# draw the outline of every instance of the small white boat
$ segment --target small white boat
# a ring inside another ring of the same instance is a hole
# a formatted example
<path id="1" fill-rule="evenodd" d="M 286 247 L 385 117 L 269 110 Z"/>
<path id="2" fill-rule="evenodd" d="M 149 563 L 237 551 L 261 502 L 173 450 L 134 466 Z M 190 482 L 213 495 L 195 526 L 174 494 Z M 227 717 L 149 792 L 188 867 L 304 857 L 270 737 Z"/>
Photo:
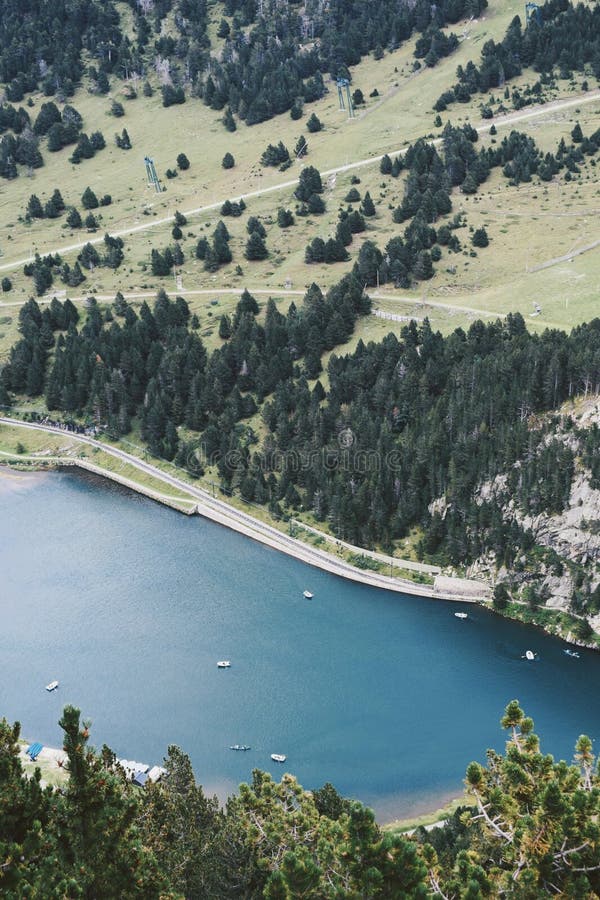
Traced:
<path id="1" fill-rule="evenodd" d="M 222 668 L 228 668 L 231 666 L 231 662 L 228 660 L 221 660 L 217 662 L 217 667 Z"/>
<path id="2" fill-rule="evenodd" d="M 534 652 L 530 650 L 526 650 L 524 658 L 530 661 L 534 661 L 536 657 Z"/>
<path id="3" fill-rule="evenodd" d="M 53 691 L 59 686 L 59 682 L 57 680 L 53 680 L 55 681 L 51 681 L 47 686 L 46 684 L 46 689 L 49 693 Z"/>
<path id="4" fill-rule="evenodd" d="M 303 593 L 304 598 L 307 599 L 312 599 L 314 595 L 313 593 L 307 590 L 304 590 Z"/>
<path id="5" fill-rule="evenodd" d="M 229 748 L 234 751 L 247 751 L 251 749 L 251 747 L 247 745 L 233 745 Z"/>
<path id="6" fill-rule="evenodd" d="M 456 612 L 455 611 L 454 616 L 460 619 L 466 619 L 468 618 L 468 614 L 463 612 Z"/>
<path id="7" fill-rule="evenodd" d="M 285 762 L 286 760 L 286 756 L 282 754 L 277 754 L 273 753 L 272 755 L 271 753 L 271 759 L 276 762 L 281 763 Z"/>
<path id="8" fill-rule="evenodd" d="M 563 650 L 563 652 L 567 655 L 574 658 L 580 658 L 580 653 L 569 648 Z"/>

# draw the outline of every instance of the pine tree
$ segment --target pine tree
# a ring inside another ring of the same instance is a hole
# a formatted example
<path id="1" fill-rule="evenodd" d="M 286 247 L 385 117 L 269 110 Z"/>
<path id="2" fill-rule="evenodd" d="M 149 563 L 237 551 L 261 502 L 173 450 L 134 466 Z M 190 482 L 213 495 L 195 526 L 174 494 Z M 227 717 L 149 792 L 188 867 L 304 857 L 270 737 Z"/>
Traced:
<path id="1" fill-rule="evenodd" d="M 291 211 L 283 208 L 279 208 L 277 214 L 277 222 L 280 228 L 285 228 L 289 227 L 294 224 L 294 217 Z"/>
<path id="2" fill-rule="evenodd" d="M 165 884 L 152 854 L 146 850 L 135 825 L 138 805 L 135 795 L 109 767 L 114 763 L 114 756 L 107 750 L 103 758 L 97 756 L 88 748 L 89 722 L 81 724 L 79 710 L 67 705 L 59 723 L 64 732 L 64 746 L 68 759 L 69 778 L 58 813 L 62 820 L 59 839 L 56 847 L 57 875 L 73 879 L 84 896 L 111 897 L 145 896 L 158 899 Z"/>
<path id="3" fill-rule="evenodd" d="M 307 130 L 311 133 L 315 133 L 321 131 L 323 126 L 321 122 L 317 115 L 313 112 L 308 119 L 306 123 Z"/>
<path id="4" fill-rule="evenodd" d="M 249 260 L 262 260 L 268 258 L 268 252 L 263 239 L 260 234 L 256 232 L 252 232 L 247 241 L 245 251 L 245 257 Z"/>
<path id="5" fill-rule="evenodd" d="M 371 217 L 375 216 L 376 212 L 374 204 L 370 194 L 367 190 L 364 197 L 361 209 L 362 213 L 365 217 Z"/>
<path id="6" fill-rule="evenodd" d="M 486 230 L 483 226 L 477 229 L 476 229 L 472 236 L 472 245 L 481 248 L 486 248 L 489 244 L 489 240 L 488 235 Z"/>
<path id="7" fill-rule="evenodd" d="M 208 241 L 205 237 L 201 237 L 197 243 L 195 252 L 196 258 L 200 260 L 204 260 L 206 255 L 207 250 L 209 246 Z"/>
<path id="8" fill-rule="evenodd" d="M 27 206 L 27 215 L 31 218 L 44 218 L 44 211 L 40 200 L 36 194 L 32 194 L 29 199 Z"/>
<path id="9" fill-rule="evenodd" d="M 93 209 L 98 208 L 99 204 L 96 196 L 89 186 L 87 186 L 81 198 L 81 202 L 84 209 L 90 210 Z"/>
<path id="10" fill-rule="evenodd" d="M 388 154 L 384 154 L 380 162 L 380 173 L 386 175 L 391 174 L 392 170 L 392 160 Z"/>
<path id="11" fill-rule="evenodd" d="M 231 325 L 231 321 L 229 317 L 225 314 L 221 316 L 219 327 L 219 337 L 224 340 L 229 339 L 232 333 Z"/>
<path id="12" fill-rule="evenodd" d="M 222 119 L 223 124 L 228 132 L 235 132 L 237 129 L 237 127 L 231 108 L 227 107 L 226 111 Z"/>

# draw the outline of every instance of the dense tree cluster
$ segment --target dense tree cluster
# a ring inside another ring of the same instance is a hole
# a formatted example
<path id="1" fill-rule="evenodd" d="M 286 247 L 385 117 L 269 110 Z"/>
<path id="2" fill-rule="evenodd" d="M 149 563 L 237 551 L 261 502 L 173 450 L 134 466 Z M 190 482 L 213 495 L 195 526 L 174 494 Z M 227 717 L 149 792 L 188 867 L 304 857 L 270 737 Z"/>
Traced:
<path id="1" fill-rule="evenodd" d="M 213 453 L 223 454 L 223 479 L 230 481 L 225 459 L 230 444 L 238 441 L 236 423 L 255 412 L 258 404 L 282 382 L 292 377 L 298 361 L 303 360 L 304 373 L 311 378 L 320 371 L 322 353 L 351 336 L 356 316 L 368 311 L 370 304 L 353 278 L 346 277 L 324 297 L 314 285 L 299 310 L 293 304 L 285 317 L 271 300 L 267 307 L 264 326 L 257 323 L 258 305 L 246 291 L 238 304 L 228 343 L 209 357 L 196 333 L 188 329 L 189 311 L 182 297 L 173 302 L 161 291 L 152 310 L 144 303 L 138 314 L 130 307 L 124 309 L 124 321 L 106 324 L 100 308 L 93 304 L 84 327 L 79 332 L 72 321 L 65 331 L 31 300 L 21 311 L 20 328 L 22 336 L 1 373 L 4 388 L 12 393 L 44 394 L 49 409 L 90 416 L 121 434 L 129 430 L 132 417 L 141 417 L 143 435 L 154 452 L 172 459 L 179 450 L 183 459 L 187 458 L 184 445 L 180 449 L 177 428 L 181 424 L 194 431 L 204 431 Z M 89 245 L 82 252 L 82 265 L 93 262 L 98 253 Z M 44 259 L 39 266 L 59 266 L 61 259 Z M 54 347 L 53 362 L 46 373 L 47 352 Z"/>
<path id="2" fill-rule="evenodd" d="M 66 208 L 60 191 L 57 187 L 51 196 L 43 206 L 37 194 L 32 194 L 28 200 L 25 217 L 26 222 L 27 220 L 47 218 L 53 219 L 59 217 Z"/>
<path id="3" fill-rule="evenodd" d="M 43 257 L 38 254 L 35 255 L 33 262 L 25 264 L 23 270 L 25 275 L 33 278 L 37 295 L 40 296 L 50 289 L 54 282 L 54 277 L 60 277 L 63 282 L 71 287 L 75 287 L 85 280 L 81 267 L 90 271 L 99 266 L 117 269 L 124 258 L 123 247 L 125 242 L 120 238 L 116 238 L 106 234 L 104 238 L 104 249 L 100 252 L 89 241 L 81 250 L 73 267 L 63 261 L 59 254 L 49 254 Z M 70 227 L 82 227 L 81 217 L 75 208 L 71 210 L 68 216 Z M 90 214 L 86 217 L 85 224 L 88 231 L 94 231 L 99 227 L 94 215 Z"/>
<path id="4" fill-rule="evenodd" d="M 122 77 L 128 71 L 140 71 L 152 60 L 168 66 L 169 82 L 162 87 L 163 105 L 185 102 L 184 78 L 209 106 L 218 110 L 227 108 L 226 128 L 235 128 L 233 113 L 250 125 L 294 108 L 323 96 L 325 74 L 336 76 L 374 49 L 380 53 L 382 47 L 396 48 L 416 31 L 425 33 L 419 51 L 429 64 L 454 49 L 456 37 L 447 37 L 439 28 L 466 15 L 477 15 L 486 4 L 484 0 L 443 0 L 433 9 L 424 2 L 399 7 L 393 0 L 376 0 L 368 9 L 358 0 L 321 4 L 309 1 L 305 12 L 317 41 L 308 49 L 303 46 L 303 20 L 295 6 L 270 5 L 268 15 L 254 2 L 225 4 L 225 13 L 233 18 L 231 24 L 224 19 L 218 33 L 226 42 L 219 58 L 209 56 L 210 43 L 207 32 L 207 3 L 172 0 L 143 4 L 130 0 L 135 26 L 135 43 L 123 32 L 119 14 L 110 1 L 99 7 L 90 0 L 76 5 L 64 0 L 51 18 L 42 3 L 29 1 L 23 26 L 15 0 L 7 5 L 0 37 L 0 80 L 9 83 L 8 100 L 19 101 L 25 93 L 41 85 L 48 96 L 59 92 L 69 97 L 84 73 L 82 51 L 89 53 L 96 63 L 87 71 L 97 93 L 108 93 L 111 73 Z M 162 34 L 162 21 L 169 12 L 174 15 L 175 34 Z M 69 54 L 58 52 L 68 45 Z"/>
<path id="5" fill-rule="evenodd" d="M 278 166 L 284 170 L 291 162 L 289 151 L 281 141 L 277 145 L 269 144 L 261 156 L 261 165 L 266 166 Z"/>
<path id="6" fill-rule="evenodd" d="M 441 96 L 434 106 L 439 112 L 454 102 L 468 102 L 473 94 L 501 87 L 509 80 L 521 74 L 524 69 L 531 68 L 542 75 L 540 84 L 550 79 L 557 68 L 560 77 L 569 78 L 574 71 L 583 72 L 589 65 L 596 76 L 600 76 L 600 9 L 582 4 L 573 5 L 566 0 L 549 0 L 530 17 L 527 27 L 523 29 L 520 17 L 516 15 L 510 24 L 502 41 L 497 44 L 492 38 L 483 45 L 479 66 L 471 61 L 464 67 L 459 65 L 457 72 L 458 82 Z M 515 106 L 519 107 L 525 104 L 518 94 Z M 530 98 L 530 102 L 535 101 L 535 93 Z"/>
<path id="7" fill-rule="evenodd" d="M 385 154 L 379 166 L 382 174 L 398 177 L 401 172 L 407 171 L 402 201 L 392 212 L 393 222 L 400 223 L 411 221 L 402 236 L 393 237 L 382 252 L 370 241 L 361 247 L 355 273 L 369 286 L 392 281 L 396 286 L 409 287 L 412 281 L 430 278 L 434 271 L 433 263 L 441 258 L 443 246 L 456 253 L 462 248 L 456 230 L 464 225 L 463 217 L 455 217 L 433 228 L 440 217 L 448 215 L 452 209 L 451 191 L 457 186 L 465 194 L 474 194 L 487 179 L 492 168 L 501 168 L 503 175 L 513 187 L 536 176 L 542 181 L 549 181 L 564 169 L 566 181 L 579 172 L 586 157 L 595 155 L 600 147 L 600 128 L 586 138 L 580 128 L 575 131 L 574 142 L 568 146 L 562 138 L 555 153 L 541 151 L 532 136 L 512 130 L 502 141 L 477 150 L 478 132 L 468 124 L 458 127 L 447 123 L 442 133 L 442 146 L 440 152 L 422 138 L 393 160 Z M 487 234 L 478 229 L 473 245 L 483 249 L 488 243 Z M 375 213 L 374 205 L 364 196 L 362 214 Z M 361 196 L 354 187 L 346 197 L 346 201 L 355 202 Z M 337 236 L 347 246 L 349 242 L 338 232 Z"/>
<path id="8" fill-rule="evenodd" d="M 206 271 L 215 272 L 222 265 L 231 262 L 232 258 L 232 254 L 229 246 L 230 236 L 228 230 L 223 222 L 219 221 L 213 233 L 212 245 L 208 242 L 207 238 L 200 238 L 196 246 L 196 258 L 204 261 L 204 267 Z"/>
<path id="9" fill-rule="evenodd" d="M 423 58 L 427 66 L 432 67 L 442 58 L 451 54 L 458 46 L 459 41 L 456 35 L 452 33 L 448 35 L 442 31 L 437 26 L 433 25 L 424 32 L 420 38 L 416 40 L 414 54 L 417 59 Z"/>
<path id="10" fill-rule="evenodd" d="M 196 782 L 188 756 L 172 744 L 165 760 L 166 777 L 141 789 L 133 787 L 108 746 L 98 753 L 89 746 L 89 723 L 81 722 L 79 710 L 66 706 L 60 724 L 64 733 L 66 779 L 60 790 L 41 786 L 39 769 L 31 779 L 25 774 L 19 756 L 20 727 L 0 720 L 0 854 L 4 894 L 11 898 L 27 896 L 177 899 L 192 898 L 270 900 L 357 898 L 419 900 L 434 896 L 471 900 L 508 895 L 518 897 L 596 897 L 600 891 L 599 775 L 590 737 L 579 736 L 572 765 L 542 753 L 532 723 L 515 700 L 508 705 L 500 724 L 509 732 L 504 754 L 489 750 L 486 766 L 473 762 L 468 766 L 466 784 L 476 806 L 462 808 L 442 827 L 408 836 L 381 830 L 368 807 L 342 798 L 331 784 L 306 792 L 290 774 L 277 783 L 269 774 L 254 769 L 250 784 L 242 784 L 223 809 Z"/>
<path id="11" fill-rule="evenodd" d="M 18 177 L 18 165 L 24 166 L 28 169 L 35 169 L 43 166 L 43 159 L 40 151 L 38 138 L 29 128 L 16 136 L 9 132 L 0 138 L 0 176 L 9 180 Z"/>
<path id="12" fill-rule="evenodd" d="M 351 357 L 332 356 L 328 365 L 329 387 L 326 406 L 315 406 L 315 397 L 301 381 L 282 385 L 263 407 L 263 417 L 272 435 L 264 444 L 276 459 L 291 449 L 310 459 L 315 440 L 323 452 L 309 470 L 294 471 L 283 466 L 271 502 L 276 511 L 281 501 L 313 510 L 318 519 L 327 520 L 337 535 L 361 546 L 390 543 L 418 522 L 424 530 L 423 552 L 461 563 L 490 549 L 508 564 L 528 539 L 513 522 L 508 531 L 498 504 L 478 502 L 477 488 L 482 480 L 510 469 L 534 440 L 528 422 L 528 414 L 553 406 L 580 390 L 586 378 L 599 384 L 598 322 L 577 329 L 571 336 L 549 331 L 541 338 L 527 334 L 521 316 L 511 316 L 506 324 L 474 325 L 467 335 L 460 330 L 446 340 L 431 332 L 427 324 L 405 328 L 400 343 L 392 334 L 380 344 L 361 345 Z M 563 450 L 554 455 L 554 471 L 549 457 L 524 463 L 514 493 L 526 511 L 562 507 L 571 482 Z M 246 472 L 231 472 L 227 484 L 241 489 L 246 498 L 265 501 L 264 460 L 248 458 Z M 336 453 L 338 434 L 349 427 L 355 440 L 347 455 Z M 443 517 L 430 510 L 432 502 L 442 496 L 449 501 Z M 541 495 L 537 482 L 542 471 L 549 473 L 546 495 Z"/>
<path id="13" fill-rule="evenodd" d="M 442 0 L 433 7 L 424 1 L 399 6 L 395 0 L 372 0 L 368 8 L 359 0 L 333 0 L 327 4 L 309 0 L 301 16 L 297 4 L 269 3 L 267 9 L 253 1 L 240 4 L 226 2 L 224 12 L 232 21 L 223 20 L 218 32 L 225 43 L 219 55 L 211 54 L 206 0 L 162 0 L 150 4 L 129 0 L 135 29 L 130 36 L 125 33 L 119 11 L 110 0 L 99 5 L 91 0 L 60 0 L 50 12 L 42 0 L 27 0 L 26 6 L 16 0 L 4 0 L 0 33 L 0 82 L 7 82 L 7 100 L 18 103 L 26 93 L 41 87 L 46 96 L 70 97 L 86 73 L 94 92 L 106 95 L 110 89 L 109 76 L 123 78 L 152 64 L 168 76 L 161 89 L 163 106 L 185 102 L 187 87 L 214 110 L 224 110 L 224 126 L 231 131 L 236 129 L 235 116 L 251 125 L 289 110 L 301 117 L 304 103 L 321 98 L 325 91 L 325 76 L 348 75 L 348 68 L 373 50 L 380 58 L 384 48 L 395 49 L 416 31 L 422 34 L 416 53 L 431 65 L 456 47 L 456 37 L 440 30 L 464 16 L 479 15 L 487 0 Z M 162 24 L 171 13 L 174 29 L 164 34 Z M 311 42 L 306 46 L 306 22 L 310 22 Z M 83 53 L 94 62 L 84 70 Z M 318 130 L 318 120 L 311 120 L 311 130 Z"/>
<path id="14" fill-rule="evenodd" d="M 106 146 L 101 132 L 94 132 L 90 137 L 81 131 L 83 120 L 80 114 L 73 106 L 66 104 L 61 112 L 53 101 L 43 103 L 32 126 L 28 114 L 23 108 L 16 109 L 9 104 L 3 104 L 0 108 L 0 133 L 8 131 L 0 141 L 0 176 L 9 179 L 17 177 L 18 173 L 17 165 L 21 165 L 30 170 L 41 167 L 43 160 L 39 147 L 40 139 L 46 137 L 48 151 L 56 152 L 69 145 L 77 144 L 70 159 L 73 163 L 79 163 L 83 159 L 92 157 L 96 151 Z"/>
<path id="15" fill-rule="evenodd" d="M 568 498 L 577 455 L 600 477 L 591 441 L 580 439 L 579 448 L 550 438 L 555 429 L 550 418 L 532 426 L 531 416 L 560 407 L 561 402 L 600 385 L 599 320 L 578 327 L 569 335 L 556 331 L 529 335 L 520 315 L 509 315 L 505 322 L 477 323 L 444 339 L 427 324 L 405 326 L 400 340 L 391 334 L 380 344 L 359 344 L 354 354 L 329 358 L 327 394 L 318 381 L 311 390 L 306 379 L 319 378 L 322 354 L 349 339 L 356 318 L 370 309 L 361 277 L 347 276 L 325 296 L 313 284 L 299 310 L 293 303 L 284 316 L 270 300 L 261 324 L 255 299 L 245 291 L 232 320 L 221 320 L 220 334 L 225 344 L 209 355 L 189 323 L 189 311 L 182 297 L 172 302 L 162 290 L 152 310 L 144 303 L 138 312 L 125 304 L 120 322 L 93 305 L 81 330 L 71 321 L 66 333 L 31 301 L 21 310 L 21 338 L 1 373 L 5 394 L 45 395 L 48 408 L 87 418 L 122 435 L 136 417 L 141 422 L 142 434 L 153 453 L 189 465 L 193 447 L 202 446 L 204 455 L 216 465 L 223 490 L 240 492 L 246 500 L 267 504 L 276 517 L 301 506 L 328 523 L 336 535 L 360 546 L 389 546 L 417 525 L 422 531 L 421 554 L 458 565 L 490 552 L 507 568 L 534 540 L 516 519 L 503 515 L 508 495 L 523 513 L 560 512 Z M 260 410 L 268 434 L 258 446 L 254 429 L 237 425 Z M 481 484 L 503 475 L 508 494 L 478 495 Z M 36 279 L 61 267 L 60 259 L 37 259 Z M 88 245 L 80 255 L 81 268 L 95 265 L 97 251 Z M 337 436 L 348 428 L 354 437 L 350 447 L 341 451 Z M 120 248 L 108 245 L 104 256 L 120 253 Z M 285 465 L 290 452 L 297 463 Z M 202 432 L 200 442 L 188 432 Z M 261 237 L 255 221 L 251 233 Z M 296 464 L 310 458 L 310 466 Z"/>
<path id="16" fill-rule="evenodd" d="M 83 73 L 82 51 L 88 52 L 93 58 L 101 59 L 104 68 L 110 71 L 117 62 L 120 47 L 124 39 L 120 29 L 119 16 L 112 2 L 97 3 L 92 0 L 57 0 L 50 5 L 42 0 L 3 0 L 0 18 L 0 81 L 6 84 L 7 100 L 19 102 L 25 93 L 41 88 L 48 97 L 60 92 L 64 96 L 71 96 Z"/>

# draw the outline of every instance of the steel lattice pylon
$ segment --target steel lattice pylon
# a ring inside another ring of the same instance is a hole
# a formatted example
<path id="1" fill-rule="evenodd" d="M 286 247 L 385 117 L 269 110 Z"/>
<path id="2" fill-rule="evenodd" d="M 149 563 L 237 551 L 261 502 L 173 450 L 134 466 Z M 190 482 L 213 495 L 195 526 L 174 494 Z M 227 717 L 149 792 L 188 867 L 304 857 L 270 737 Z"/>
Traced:
<path id="1" fill-rule="evenodd" d="M 154 165 L 154 160 L 147 156 L 144 159 L 148 184 L 148 186 L 154 186 L 156 192 L 160 192 L 163 190 Z"/>

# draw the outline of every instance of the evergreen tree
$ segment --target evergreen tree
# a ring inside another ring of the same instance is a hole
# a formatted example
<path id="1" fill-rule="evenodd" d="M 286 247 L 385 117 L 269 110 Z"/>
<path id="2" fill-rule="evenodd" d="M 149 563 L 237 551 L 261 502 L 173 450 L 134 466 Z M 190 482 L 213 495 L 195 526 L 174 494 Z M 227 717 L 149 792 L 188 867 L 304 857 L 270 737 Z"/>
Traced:
<path id="1" fill-rule="evenodd" d="M 321 122 L 317 115 L 313 112 L 308 119 L 306 123 L 307 130 L 311 133 L 315 133 L 321 131 L 323 126 Z"/>
<path id="2" fill-rule="evenodd" d="M 44 218 L 44 211 L 41 202 L 37 196 L 38 195 L 32 194 L 29 199 L 27 206 L 26 214 L 31 218 Z"/>
<path id="3" fill-rule="evenodd" d="M 235 132 L 237 129 L 237 127 L 231 108 L 227 107 L 226 111 L 222 119 L 223 124 L 228 132 Z"/>
<path id="4" fill-rule="evenodd" d="M 200 260 L 204 260 L 206 255 L 207 250 L 209 246 L 208 241 L 205 237 L 201 237 L 197 243 L 195 252 L 196 258 Z"/>
<path id="5" fill-rule="evenodd" d="M 87 896 L 120 897 L 144 896 L 159 898 L 165 884 L 154 859 L 144 846 L 135 823 L 138 805 L 132 789 L 126 789 L 122 780 L 108 769 L 105 760 L 111 764 L 115 758 L 108 751 L 104 759 L 95 755 L 88 747 L 89 723 L 81 725 L 79 710 L 67 705 L 59 722 L 64 732 L 64 746 L 68 759 L 69 780 L 56 814 L 61 823 L 54 848 L 56 867 L 54 880 L 66 890 L 69 884 L 77 885 L 77 890 Z"/>
<path id="6" fill-rule="evenodd" d="M 263 237 L 258 232 L 252 232 L 249 237 L 246 243 L 245 254 L 246 259 L 251 260 L 262 260 L 268 258 L 268 251 L 265 245 Z"/>
<path id="7" fill-rule="evenodd" d="M 315 194 L 319 194 L 323 192 L 323 188 L 320 173 L 314 166 L 306 166 L 301 170 L 298 186 L 295 191 L 295 195 L 299 201 L 308 202 L 311 196 Z"/>
<path id="8" fill-rule="evenodd" d="M 85 190 L 81 198 L 81 202 L 84 209 L 89 210 L 98 208 L 99 204 L 96 196 L 89 186 Z"/>
<path id="9" fill-rule="evenodd" d="M 477 229 L 476 229 L 472 236 L 472 242 L 473 246 L 481 248 L 486 248 L 489 244 L 489 240 L 486 229 L 483 226 Z"/>
<path id="10" fill-rule="evenodd" d="M 230 317 L 225 314 L 221 316 L 219 327 L 219 337 L 224 340 L 230 339 L 232 333 L 231 322 Z"/>
<path id="11" fill-rule="evenodd" d="M 127 131 L 124 127 L 120 135 L 116 134 L 115 139 L 116 145 L 121 149 L 126 150 L 131 149 L 132 145 Z"/>
<path id="12" fill-rule="evenodd" d="M 370 193 L 367 191 L 364 197 L 361 209 L 362 213 L 365 217 L 371 217 L 375 216 L 376 212 Z"/>
<path id="13" fill-rule="evenodd" d="M 391 174 L 392 170 L 392 160 L 388 154 L 384 154 L 380 162 L 380 173 L 386 175 Z"/>
<path id="14" fill-rule="evenodd" d="M 285 228 L 289 227 L 294 224 L 294 217 L 291 211 L 283 208 L 279 208 L 277 214 L 277 222 L 280 228 Z"/>

